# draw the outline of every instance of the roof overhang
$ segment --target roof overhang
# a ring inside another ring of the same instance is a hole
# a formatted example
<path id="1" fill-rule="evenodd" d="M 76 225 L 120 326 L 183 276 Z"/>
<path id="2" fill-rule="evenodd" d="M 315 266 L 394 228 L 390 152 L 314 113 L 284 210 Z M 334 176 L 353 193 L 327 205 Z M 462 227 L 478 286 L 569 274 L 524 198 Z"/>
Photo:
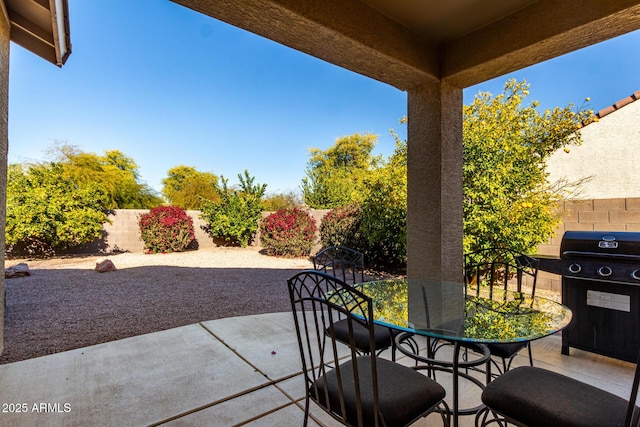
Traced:
<path id="1" fill-rule="evenodd" d="M 71 52 L 70 34 L 68 10 L 68 0 L 4 0 L 11 26 L 10 39 L 17 44 L 48 61 L 60 67 L 65 63 Z"/>
<path id="2" fill-rule="evenodd" d="M 345 68 L 389 84 L 403 90 L 419 87 L 428 82 L 438 81 L 464 88 L 549 59 L 586 47 L 640 28 L 640 0 L 457 0 L 453 1 L 425 0 L 171 0 L 177 3 Z"/>

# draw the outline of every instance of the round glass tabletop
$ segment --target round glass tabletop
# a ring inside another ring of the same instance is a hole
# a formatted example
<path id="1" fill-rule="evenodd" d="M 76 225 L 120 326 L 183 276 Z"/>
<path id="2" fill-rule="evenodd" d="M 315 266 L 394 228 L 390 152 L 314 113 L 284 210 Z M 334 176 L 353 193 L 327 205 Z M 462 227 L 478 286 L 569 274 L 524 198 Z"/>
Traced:
<path id="1" fill-rule="evenodd" d="M 494 342 L 507 342 L 528 341 L 544 337 L 561 330 L 568 325 L 571 319 L 571 311 L 564 305 L 542 297 L 534 297 L 520 292 L 484 287 L 478 288 L 472 287 L 465 289 L 464 285 L 423 280 L 391 279 L 359 284 L 355 286 L 372 299 L 375 322 L 394 328 L 424 335 L 452 340 L 489 343 Z M 411 304 L 409 300 L 410 293 L 412 297 Z"/>

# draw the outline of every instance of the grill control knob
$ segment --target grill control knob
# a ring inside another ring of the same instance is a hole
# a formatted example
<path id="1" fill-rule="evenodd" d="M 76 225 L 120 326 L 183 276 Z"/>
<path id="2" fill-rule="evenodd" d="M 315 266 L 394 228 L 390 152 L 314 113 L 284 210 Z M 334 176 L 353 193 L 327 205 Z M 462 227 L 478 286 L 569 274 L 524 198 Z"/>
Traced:
<path id="1" fill-rule="evenodd" d="M 612 275 L 613 272 L 611 268 L 607 266 L 603 266 L 598 269 L 598 274 L 603 277 L 607 277 Z"/>
<path id="2" fill-rule="evenodd" d="M 640 270 L 635 269 L 631 274 L 631 277 L 636 280 L 640 280 Z"/>
<path id="3" fill-rule="evenodd" d="M 575 264 L 571 264 L 568 268 L 570 273 L 576 274 L 582 271 L 581 265 L 573 263 Z"/>

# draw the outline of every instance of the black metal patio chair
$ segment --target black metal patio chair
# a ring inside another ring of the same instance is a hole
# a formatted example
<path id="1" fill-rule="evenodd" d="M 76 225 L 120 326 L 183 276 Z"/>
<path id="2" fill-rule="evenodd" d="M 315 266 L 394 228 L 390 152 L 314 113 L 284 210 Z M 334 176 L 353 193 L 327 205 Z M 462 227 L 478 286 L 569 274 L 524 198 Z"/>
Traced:
<path id="1" fill-rule="evenodd" d="M 510 289 L 522 293 L 524 284 L 531 288 L 527 294 L 534 298 L 536 287 L 539 261 L 533 257 L 505 248 L 489 248 L 465 254 L 464 261 L 464 273 L 465 287 L 467 294 L 474 294 L 479 295 L 482 287 L 488 287 L 490 299 L 498 298 L 498 292 L 494 295 L 491 290 L 496 289 L 497 291 Z M 491 343 L 487 345 L 491 354 L 501 359 L 501 366 L 492 358 L 492 363 L 498 370 L 500 374 L 509 370 L 514 359 L 521 350 L 528 348 L 529 363 L 533 367 L 533 357 L 530 342 L 524 341 L 515 343 Z"/>
<path id="2" fill-rule="evenodd" d="M 629 400 L 564 375 L 540 368 L 527 366 L 515 368 L 505 373 L 487 385 L 482 394 L 482 401 L 487 407 L 476 416 L 476 426 L 498 425 L 505 426 L 507 422 L 518 426 L 541 427 L 551 426 L 568 427 L 637 427 L 640 423 L 640 409 L 636 404 L 640 379 L 640 354 L 637 363 Z"/>
<path id="3" fill-rule="evenodd" d="M 305 382 L 305 407 L 304 426 L 308 422 L 310 400 L 314 402 L 341 423 L 352 426 L 405 426 L 435 411 L 439 411 L 445 426 L 450 423 L 449 409 L 444 401 L 445 391 L 439 384 L 416 370 L 376 356 L 372 300 L 351 286 L 332 276 L 321 272 L 309 270 L 298 273 L 287 281 Z M 355 346 L 355 336 L 353 332 L 357 327 L 368 331 L 368 355 L 360 355 Z M 338 339 L 332 326 L 342 319 L 346 321 L 350 333 L 347 347 Z"/>
<path id="4" fill-rule="evenodd" d="M 464 277 L 465 291 L 467 295 L 487 297 L 491 299 L 497 299 L 505 295 L 503 291 L 507 289 L 523 293 L 525 283 L 534 297 L 535 293 L 539 261 L 534 258 L 506 248 L 490 248 L 464 254 Z M 477 354 L 495 356 L 489 358 L 484 365 L 487 384 L 493 378 L 509 370 L 514 359 L 521 350 L 528 348 L 529 365 L 533 366 L 533 359 L 530 342 L 525 341 L 510 343 L 490 343 L 486 344 L 466 343 L 459 344 Z M 454 344 L 448 341 L 436 339 L 429 342 L 432 358 L 442 346 Z M 470 369 L 481 370 L 483 357 L 478 358 L 474 357 L 475 363 L 469 363 Z M 492 373 L 492 366 L 496 367 L 498 374 Z M 494 357 L 501 359 L 501 365 L 496 361 Z"/>
<path id="5" fill-rule="evenodd" d="M 331 275 L 348 284 L 353 284 L 365 281 L 364 270 L 364 257 L 363 253 L 344 246 L 330 246 L 319 251 L 313 258 L 314 269 Z"/>
<path id="6" fill-rule="evenodd" d="M 331 275 L 339 279 L 348 284 L 353 284 L 360 283 L 365 281 L 364 269 L 364 255 L 360 252 L 344 246 L 330 246 L 318 252 L 313 258 L 314 269 Z M 379 355 L 385 350 L 390 348 L 392 361 L 396 361 L 396 350 L 395 337 L 398 331 L 379 325 L 374 326 L 375 341 L 377 354 Z M 356 326 L 355 335 L 355 344 L 357 349 L 364 354 L 369 350 L 368 341 L 368 332 Z M 333 326 L 338 339 L 346 343 L 348 341 L 349 333 L 346 321 L 340 321 Z"/>

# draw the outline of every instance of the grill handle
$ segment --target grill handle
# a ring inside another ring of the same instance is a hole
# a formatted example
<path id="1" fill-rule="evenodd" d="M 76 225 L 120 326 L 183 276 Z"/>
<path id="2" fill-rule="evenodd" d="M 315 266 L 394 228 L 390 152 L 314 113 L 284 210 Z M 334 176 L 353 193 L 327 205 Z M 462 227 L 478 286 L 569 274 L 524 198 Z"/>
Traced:
<path id="1" fill-rule="evenodd" d="M 625 261 L 640 261 L 640 255 L 624 254 L 614 254 L 598 252 L 567 251 L 562 252 L 562 258 L 592 258 L 605 259 Z"/>

